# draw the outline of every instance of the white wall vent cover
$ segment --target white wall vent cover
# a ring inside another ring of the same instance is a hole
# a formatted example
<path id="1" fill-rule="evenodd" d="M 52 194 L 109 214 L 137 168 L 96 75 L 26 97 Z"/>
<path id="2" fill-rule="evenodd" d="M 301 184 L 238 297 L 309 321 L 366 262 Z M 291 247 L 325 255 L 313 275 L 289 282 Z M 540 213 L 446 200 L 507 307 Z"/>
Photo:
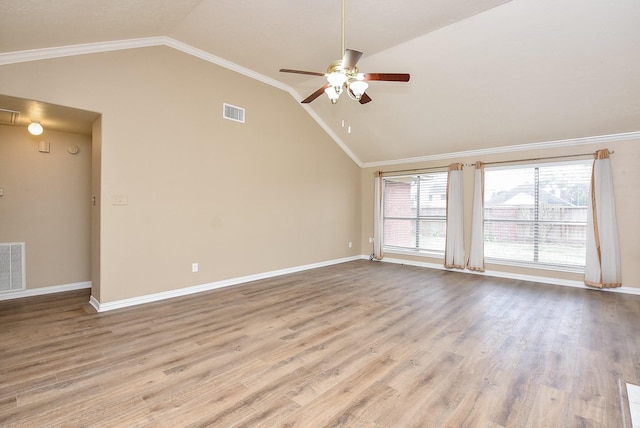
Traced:
<path id="1" fill-rule="evenodd" d="M 227 119 L 243 123 L 245 122 L 245 109 L 235 106 L 229 104 L 223 103 L 223 117 Z"/>
<path id="2" fill-rule="evenodd" d="M 25 243 L 0 243 L 0 293 L 12 292 L 25 289 L 25 265 L 24 261 L 25 253 Z"/>

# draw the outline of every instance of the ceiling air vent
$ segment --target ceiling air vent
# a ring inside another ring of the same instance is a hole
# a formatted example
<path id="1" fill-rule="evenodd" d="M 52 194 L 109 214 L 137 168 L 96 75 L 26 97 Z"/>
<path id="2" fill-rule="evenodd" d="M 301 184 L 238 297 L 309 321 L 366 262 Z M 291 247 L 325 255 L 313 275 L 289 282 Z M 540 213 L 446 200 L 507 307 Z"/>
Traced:
<path id="1" fill-rule="evenodd" d="M 245 122 L 245 109 L 235 106 L 229 104 L 223 103 L 223 117 L 227 119 L 243 123 Z"/>
<path id="2" fill-rule="evenodd" d="M 16 111 L 7 109 L 0 108 L 0 124 L 7 125 L 15 125 L 17 121 L 20 112 Z"/>

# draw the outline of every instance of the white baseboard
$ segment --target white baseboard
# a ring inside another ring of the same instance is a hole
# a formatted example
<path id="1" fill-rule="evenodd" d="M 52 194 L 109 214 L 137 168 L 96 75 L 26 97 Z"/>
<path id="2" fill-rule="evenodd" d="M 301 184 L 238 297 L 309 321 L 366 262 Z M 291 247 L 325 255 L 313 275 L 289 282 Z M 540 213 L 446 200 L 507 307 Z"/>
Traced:
<path id="1" fill-rule="evenodd" d="M 397 259 L 385 257 L 380 261 L 389 263 L 409 265 L 414 266 L 442 270 L 449 270 L 462 273 L 477 275 L 519 280 L 580 288 L 591 290 L 598 290 L 629 294 L 640 295 L 640 287 L 629 287 L 625 286 L 616 288 L 606 288 L 602 289 L 586 286 L 582 281 L 568 280 L 564 279 L 540 276 L 520 274 L 506 272 L 487 270 L 482 272 L 467 270 L 447 269 L 441 264 L 432 263 L 401 259 Z M 370 256 L 362 256 L 363 259 L 368 259 Z"/>
<path id="2" fill-rule="evenodd" d="M 357 256 L 283 269 L 235 278 L 164 292 L 105 303 L 101 303 L 92 295 L 89 302 L 98 312 L 103 312 L 137 305 L 211 290 L 279 276 L 292 273 L 338 264 L 361 259 L 365 260 L 370 259 L 368 255 Z M 496 277 L 558 285 L 594 290 L 599 289 L 587 286 L 580 281 L 566 280 L 555 278 L 518 274 L 496 271 L 487 271 L 483 272 L 454 270 L 463 273 Z M 4 294 L 0 294 L 0 301 L 91 288 L 91 282 L 87 281 L 18 291 Z M 384 258 L 382 262 L 407 265 L 442 270 L 448 270 L 441 264 L 390 258 Z M 640 287 L 624 287 L 603 289 L 603 291 L 640 295 Z"/>
<path id="3" fill-rule="evenodd" d="M 31 289 L 27 289 L 13 292 L 0 294 L 0 301 L 5 300 L 15 299 L 36 296 L 57 293 L 70 291 L 91 288 L 92 284 L 90 280 L 89 281 L 81 282 L 51 286 Z"/>
<path id="4" fill-rule="evenodd" d="M 360 259 L 360 256 L 350 257 L 283 269 L 219 281 L 173 290 L 120 300 L 102 303 L 92 296 L 89 303 L 99 312 L 103 312 L 148 303 L 202 292 L 211 290 L 274 277 L 297 272 L 333 265 Z"/>

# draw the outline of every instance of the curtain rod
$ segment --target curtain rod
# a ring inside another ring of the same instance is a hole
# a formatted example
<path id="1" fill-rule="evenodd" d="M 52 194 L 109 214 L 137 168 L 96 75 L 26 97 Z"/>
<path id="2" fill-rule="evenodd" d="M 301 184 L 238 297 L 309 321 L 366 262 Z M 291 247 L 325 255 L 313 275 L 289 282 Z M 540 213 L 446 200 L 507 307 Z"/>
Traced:
<path id="1" fill-rule="evenodd" d="M 545 160 L 567 158 L 579 157 L 590 156 L 594 156 L 594 153 L 581 153 L 583 154 L 563 155 L 553 156 L 533 158 L 521 159 L 509 160 L 489 162 L 483 162 L 484 165 L 492 165 L 497 164 L 512 163 L 534 161 Z M 471 164 L 464 164 L 464 166 L 475 166 L 475 162 Z M 616 153 L 613 151 L 608 152 L 610 155 Z"/>
<path id="2" fill-rule="evenodd" d="M 449 168 L 449 164 L 445 166 L 440 166 L 430 167 L 420 168 L 408 169 L 400 170 L 384 171 L 380 171 L 382 175 L 388 174 L 391 173 L 391 174 L 403 172 L 408 172 L 425 171 L 437 169 L 445 169 Z"/>
<path id="3" fill-rule="evenodd" d="M 488 165 L 508 163 L 512 163 L 545 160 L 577 157 L 592 156 L 595 154 L 593 153 L 587 153 L 568 155 L 564 155 L 544 157 L 521 159 L 510 160 L 489 162 L 483 162 L 484 165 Z M 437 169 L 449 169 L 449 164 L 444 166 L 439 166 L 420 168 L 398 170 L 384 171 L 379 171 L 383 175 L 388 174 L 392 174 L 404 172 L 410 172 L 425 171 Z M 475 166 L 475 163 L 465 163 L 464 166 L 466 167 Z M 615 153 L 615 151 L 610 151 L 609 154 L 611 155 Z"/>

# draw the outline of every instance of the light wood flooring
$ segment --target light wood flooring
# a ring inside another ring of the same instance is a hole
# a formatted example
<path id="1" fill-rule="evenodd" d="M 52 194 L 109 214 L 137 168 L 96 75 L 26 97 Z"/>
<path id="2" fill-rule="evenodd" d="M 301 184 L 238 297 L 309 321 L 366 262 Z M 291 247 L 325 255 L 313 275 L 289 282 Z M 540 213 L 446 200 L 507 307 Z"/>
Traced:
<path id="1" fill-rule="evenodd" d="M 620 385 L 640 383 L 640 296 L 580 289 L 366 261 L 357 261 L 179 298 L 98 314 L 88 308 L 88 290 L 0 302 L 0 426 L 200 427 L 631 427 Z"/>

